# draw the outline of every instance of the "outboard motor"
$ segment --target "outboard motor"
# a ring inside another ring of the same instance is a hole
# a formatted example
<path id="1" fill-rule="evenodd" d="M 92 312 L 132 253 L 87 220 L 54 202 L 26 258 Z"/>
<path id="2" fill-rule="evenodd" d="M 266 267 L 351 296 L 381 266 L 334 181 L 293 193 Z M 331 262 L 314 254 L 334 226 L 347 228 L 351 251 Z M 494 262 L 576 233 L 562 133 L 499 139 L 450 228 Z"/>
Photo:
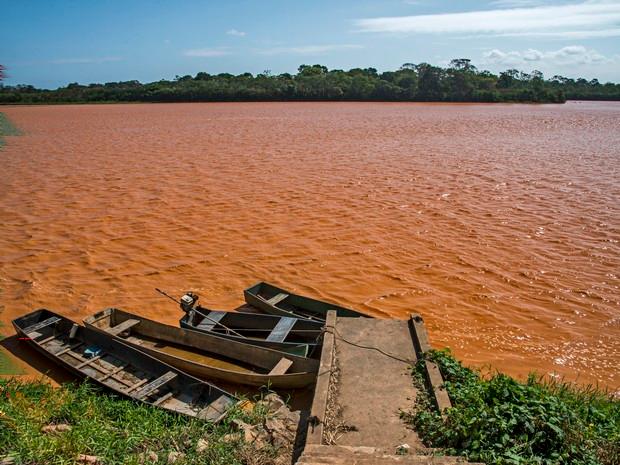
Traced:
<path id="1" fill-rule="evenodd" d="M 194 310 L 194 307 L 197 303 L 199 299 L 198 295 L 188 291 L 180 299 L 180 306 L 182 310 L 188 313 Z"/>

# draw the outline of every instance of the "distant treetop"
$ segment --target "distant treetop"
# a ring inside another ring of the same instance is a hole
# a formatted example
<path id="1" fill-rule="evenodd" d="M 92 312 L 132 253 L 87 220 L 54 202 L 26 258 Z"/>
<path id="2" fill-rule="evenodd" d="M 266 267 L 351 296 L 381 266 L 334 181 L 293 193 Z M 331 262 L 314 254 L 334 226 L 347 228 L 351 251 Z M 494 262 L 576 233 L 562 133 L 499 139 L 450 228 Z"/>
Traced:
<path id="1" fill-rule="evenodd" d="M 28 85 L 7 86 L 0 84 L 0 103 L 129 102 L 254 101 L 414 101 L 491 102 L 540 102 L 561 103 L 567 99 L 620 100 L 620 85 L 611 83 L 601 84 L 598 80 L 574 79 L 558 76 L 546 79 L 540 71 L 534 70 L 530 74 L 514 69 L 509 69 L 497 75 L 485 70 L 480 71 L 466 58 L 459 58 L 451 61 L 447 69 L 426 63 L 404 63 L 398 70 L 381 72 L 374 68 L 354 68 L 347 71 L 336 69 L 329 70 L 326 66 L 318 64 L 301 64 L 296 75 L 286 73 L 275 75 L 268 69 L 255 76 L 248 72 L 237 75 L 222 73 L 215 75 L 202 71 L 194 75 L 176 76 L 174 80 L 161 80 L 143 84 L 136 80 L 83 85 L 75 82 L 54 90 L 38 89 Z M 4 75 L 4 67 L 0 66 L 0 81 Z"/>

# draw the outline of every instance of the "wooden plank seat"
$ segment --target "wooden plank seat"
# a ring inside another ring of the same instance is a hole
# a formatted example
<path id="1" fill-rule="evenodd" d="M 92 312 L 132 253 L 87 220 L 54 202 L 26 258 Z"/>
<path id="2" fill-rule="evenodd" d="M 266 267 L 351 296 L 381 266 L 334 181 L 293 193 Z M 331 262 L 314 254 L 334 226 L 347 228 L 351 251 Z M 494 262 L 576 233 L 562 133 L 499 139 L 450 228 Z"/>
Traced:
<path id="1" fill-rule="evenodd" d="M 57 335 L 52 335 L 42 340 L 38 341 L 36 341 L 39 345 L 43 345 L 57 338 Z"/>
<path id="2" fill-rule="evenodd" d="M 298 319 L 294 318 L 288 317 L 282 317 L 278 322 L 266 339 L 267 341 L 276 342 L 284 342 L 290 331 Z"/>
<path id="3" fill-rule="evenodd" d="M 89 359 L 87 359 L 76 366 L 76 368 L 80 369 L 98 360 L 106 354 L 101 354 L 99 355 L 98 355 Z"/>
<path id="4" fill-rule="evenodd" d="M 128 367 L 128 364 L 124 364 L 120 366 L 119 366 L 112 370 L 106 373 L 103 377 L 99 379 L 99 381 L 103 381 L 109 378 L 109 377 L 113 377 L 117 374 L 123 370 Z"/>
<path id="5" fill-rule="evenodd" d="M 144 386 L 132 396 L 140 400 L 141 400 L 147 397 L 155 391 L 164 385 L 172 380 L 177 377 L 177 374 L 169 370 L 168 372 L 156 379 L 150 382 Z"/>
<path id="6" fill-rule="evenodd" d="M 289 297 L 289 294 L 283 293 L 280 293 L 265 301 L 268 303 L 274 306 L 276 305 L 288 297 Z"/>
<path id="7" fill-rule="evenodd" d="M 171 391 L 170 391 L 156 400 L 151 404 L 154 406 L 158 406 L 160 405 L 172 397 L 174 393 Z"/>
<path id="8" fill-rule="evenodd" d="M 58 322 L 62 320 L 58 317 L 50 317 L 45 320 L 27 327 L 23 331 L 24 333 L 28 335 L 31 333 L 37 332 L 39 330 L 45 327 L 58 323 Z"/>
<path id="9" fill-rule="evenodd" d="M 230 397 L 222 394 L 219 398 L 212 402 L 206 407 L 197 414 L 197 418 L 210 421 L 216 421 L 226 412 L 227 408 L 230 404 L 234 402 Z"/>
<path id="10" fill-rule="evenodd" d="M 283 356 L 280 360 L 268 374 L 274 376 L 279 375 L 284 375 L 293 364 L 294 363 L 290 360 L 284 357 Z"/>
<path id="11" fill-rule="evenodd" d="M 113 327 L 107 328 L 106 332 L 114 336 L 117 336 L 126 331 L 139 324 L 141 321 L 134 319 L 129 319 Z"/>
<path id="12" fill-rule="evenodd" d="M 84 344 L 80 342 L 69 346 L 54 354 L 56 356 L 60 356 L 67 353 L 75 357 L 78 357 L 78 355 L 73 353 L 72 351 L 79 347 L 83 345 Z"/>
<path id="13" fill-rule="evenodd" d="M 135 390 L 148 382 L 148 378 L 143 378 L 138 381 L 132 384 L 128 384 L 128 387 L 125 392 L 128 393 Z M 114 379 L 120 381 L 115 376 Z M 126 380 L 124 384 L 127 384 Z"/>
<path id="14" fill-rule="evenodd" d="M 210 311 L 207 315 L 206 314 L 200 324 L 196 326 L 199 330 L 210 331 L 223 319 L 227 312 Z"/>

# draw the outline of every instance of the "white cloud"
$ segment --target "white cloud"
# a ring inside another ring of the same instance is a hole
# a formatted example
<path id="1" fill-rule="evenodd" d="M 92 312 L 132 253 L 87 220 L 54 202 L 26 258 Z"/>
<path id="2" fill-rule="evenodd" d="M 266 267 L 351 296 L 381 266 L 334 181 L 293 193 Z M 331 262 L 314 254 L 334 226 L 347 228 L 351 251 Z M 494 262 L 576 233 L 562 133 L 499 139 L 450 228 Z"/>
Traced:
<path id="1" fill-rule="evenodd" d="M 608 0 L 591 0 L 575 4 L 499 9 L 453 13 L 392 17 L 381 17 L 355 20 L 355 24 L 360 32 L 391 33 L 467 34 L 566 37 L 607 37 L 620 35 L 620 2 Z"/>
<path id="2" fill-rule="evenodd" d="M 120 61 L 123 59 L 120 57 L 92 57 L 88 58 L 84 57 L 85 58 L 67 58 L 51 60 L 50 61 L 51 64 L 99 64 L 103 63 Z"/>
<path id="3" fill-rule="evenodd" d="M 248 34 L 246 32 L 240 31 L 233 28 L 233 29 L 228 30 L 226 33 L 228 35 L 239 37 L 244 37 Z"/>
<path id="4" fill-rule="evenodd" d="M 312 45 L 288 47 L 276 47 L 268 49 L 259 50 L 258 53 L 266 55 L 286 54 L 309 55 L 320 55 L 334 51 L 360 49 L 364 47 L 360 45 L 346 44 L 332 44 L 328 45 Z"/>
<path id="5" fill-rule="evenodd" d="M 614 60 L 606 57 L 595 50 L 579 45 L 573 45 L 564 47 L 554 51 L 541 51 L 534 49 L 528 49 L 524 51 L 502 51 L 498 49 L 494 49 L 483 53 L 483 60 L 484 64 L 492 64 L 510 66 L 530 65 L 535 66 L 544 65 L 565 66 L 601 64 L 610 63 Z"/>
<path id="6" fill-rule="evenodd" d="M 502 8 L 518 8 L 535 6 L 539 6 L 545 3 L 543 0 L 495 0 L 490 2 L 490 5 L 496 6 Z"/>
<path id="7" fill-rule="evenodd" d="M 513 37 L 521 37 L 525 36 L 530 37 L 551 38 L 556 39 L 573 39 L 596 38 L 604 38 L 620 36 L 620 28 L 611 28 L 613 29 L 591 30 L 563 31 L 551 31 L 543 32 L 545 31 L 535 32 L 533 31 L 521 33 L 512 33 L 496 34 L 496 36 Z"/>
<path id="8" fill-rule="evenodd" d="M 201 49 L 192 49 L 184 51 L 183 54 L 184 56 L 193 57 L 218 57 L 228 55 L 231 53 L 227 49 L 223 48 L 203 48 Z"/>

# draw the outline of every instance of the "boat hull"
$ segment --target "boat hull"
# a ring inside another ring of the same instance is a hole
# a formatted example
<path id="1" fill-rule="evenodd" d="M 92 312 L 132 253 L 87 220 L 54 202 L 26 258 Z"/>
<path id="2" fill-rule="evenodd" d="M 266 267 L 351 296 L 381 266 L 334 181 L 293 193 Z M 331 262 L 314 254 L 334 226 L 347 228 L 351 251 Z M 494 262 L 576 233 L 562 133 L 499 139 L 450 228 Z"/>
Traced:
<path id="1" fill-rule="evenodd" d="M 309 319 L 324 322 L 329 310 L 336 310 L 338 317 L 368 317 L 367 315 L 351 309 L 315 299 L 299 295 L 294 294 L 286 290 L 264 282 L 260 282 L 243 291 L 246 303 L 269 314 Z"/>
<path id="2" fill-rule="evenodd" d="M 122 396 L 173 412 L 213 422 L 220 421 L 238 400 L 227 392 L 209 383 L 204 382 L 156 359 L 112 337 L 78 325 L 71 320 L 45 309 L 41 309 L 12 321 L 18 336 L 44 356 L 79 378 L 88 380 L 104 388 Z"/>
<path id="3" fill-rule="evenodd" d="M 131 320 L 140 321 L 128 334 L 122 338 L 123 342 L 185 372 L 202 379 L 223 381 L 229 384 L 240 384 L 258 387 L 265 386 L 276 388 L 301 388 L 313 383 L 318 369 L 318 361 L 296 356 L 284 354 L 278 351 L 224 338 L 208 333 L 170 326 L 117 309 L 109 308 L 84 320 L 85 326 L 103 332 Z M 287 373 L 270 373 L 284 356 L 293 363 Z M 221 366 L 221 359 L 227 359 L 226 366 Z M 244 369 L 241 367 L 252 367 L 252 371 Z M 235 368 L 235 362 L 240 367 Z"/>
<path id="4" fill-rule="evenodd" d="M 281 317 L 273 315 L 268 315 L 238 312 L 229 312 L 211 311 L 202 307 L 189 312 L 180 319 L 180 327 L 201 332 L 207 334 L 214 334 L 220 337 L 240 342 L 296 355 L 315 357 L 320 356 L 318 348 L 321 342 L 323 326 L 322 322 L 295 319 L 292 328 L 282 340 L 269 340 L 269 336 L 279 324 Z M 218 320 L 217 324 L 203 326 L 201 323 L 215 315 Z"/>

